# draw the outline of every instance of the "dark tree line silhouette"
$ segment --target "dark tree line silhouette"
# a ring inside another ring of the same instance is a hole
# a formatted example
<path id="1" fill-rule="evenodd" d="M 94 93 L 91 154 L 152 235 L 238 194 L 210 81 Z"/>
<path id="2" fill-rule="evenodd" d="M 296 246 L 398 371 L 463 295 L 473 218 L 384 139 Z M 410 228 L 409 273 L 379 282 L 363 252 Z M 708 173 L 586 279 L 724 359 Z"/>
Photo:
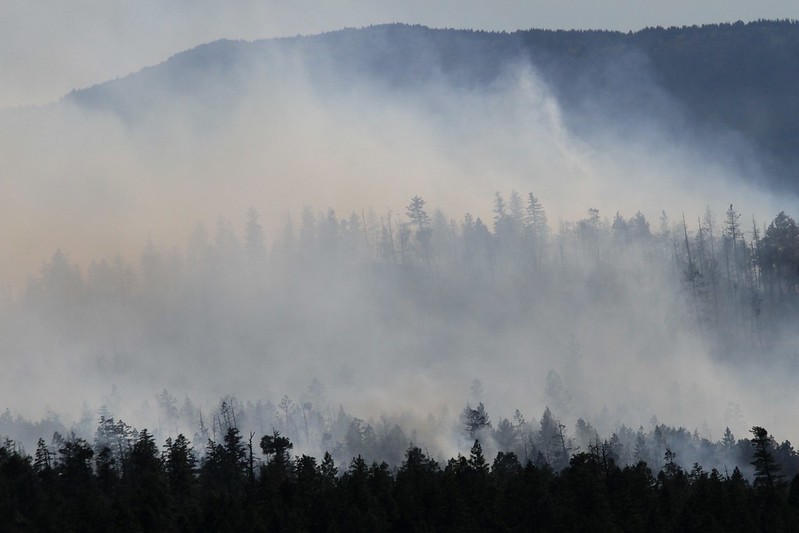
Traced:
<path id="1" fill-rule="evenodd" d="M 753 427 L 747 447 L 755 473 L 752 483 L 737 469 L 724 473 L 695 464 L 687 470 L 676 464 L 676 453 L 666 447 L 661 461 L 620 465 L 612 443 L 600 441 L 571 456 L 561 469 L 547 463 L 521 462 L 513 451 L 499 451 L 491 461 L 476 438 L 469 452 L 440 463 L 412 443 L 408 443 L 401 463 L 394 467 L 383 461 L 368 462 L 359 454 L 339 469 L 328 452 L 321 461 L 307 455 L 291 456 L 292 442 L 277 431 L 262 436 L 258 445 L 230 425 L 219 442 L 208 440 L 203 453 L 195 450 L 183 435 L 166 441 L 160 451 L 148 430 L 136 431 L 120 454 L 98 441 L 94 447 L 80 437 L 57 438 L 54 452 L 41 440 L 32 458 L 7 439 L 0 448 L 0 513 L 5 531 L 140 530 L 157 531 L 418 531 L 613 530 L 636 531 L 791 531 L 799 524 L 799 472 L 787 482 L 775 457 L 774 440 L 763 427 Z"/>

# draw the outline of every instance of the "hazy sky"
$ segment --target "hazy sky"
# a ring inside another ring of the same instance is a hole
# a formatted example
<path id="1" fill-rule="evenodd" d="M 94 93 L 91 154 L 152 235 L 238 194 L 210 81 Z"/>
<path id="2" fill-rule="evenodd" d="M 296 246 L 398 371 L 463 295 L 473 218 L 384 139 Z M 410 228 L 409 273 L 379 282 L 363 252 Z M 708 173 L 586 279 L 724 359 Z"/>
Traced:
<path id="1" fill-rule="evenodd" d="M 54 101 L 72 89 L 84 87 L 135 71 L 145 66 L 160 62 L 176 52 L 219 38 L 252 39 L 312 33 L 389 22 L 418 23 L 431 26 L 509 30 L 536 28 L 596 28 L 634 31 L 647 26 L 667 26 L 782 18 L 799 18 L 799 3 L 783 0 L 763 0 L 757 3 L 740 0 L 713 0 L 700 2 L 683 0 L 637 2 L 629 0 L 561 0 L 557 2 L 540 0 L 453 1 L 391 0 L 227 0 L 139 0 L 135 2 L 115 0 L 0 0 L 0 108 Z"/>

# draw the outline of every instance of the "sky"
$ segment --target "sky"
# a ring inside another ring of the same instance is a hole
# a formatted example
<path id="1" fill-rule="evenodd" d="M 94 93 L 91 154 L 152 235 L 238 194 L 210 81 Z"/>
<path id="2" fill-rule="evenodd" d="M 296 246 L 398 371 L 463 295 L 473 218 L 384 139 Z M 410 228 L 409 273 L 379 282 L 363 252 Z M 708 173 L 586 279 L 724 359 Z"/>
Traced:
<path id="1" fill-rule="evenodd" d="M 799 3 L 786 0 L 764 0 L 758 3 L 740 0 L 687 1 L 681 0 L 637 2 L 630 0 L 499 0 L 495 1 L 351 0 L 314 1 L 306 0 L 229 0 L 225 2 L 214 0 L 138 0 L 134 2 L 118 0 L 0 0 L 0 108 L 34 105 L 57 100 L 67 92 L 126 75 L 146 66 L 159 63 L 176 53 L 203 43 L 222 38 L 250 40 L 321 32 L 391 22 L 416 23 L 430 26 L 512 31 L 531 28 L 636 30 L 649 26 L 675 26 L 744 20 L 799 18 Z"/>

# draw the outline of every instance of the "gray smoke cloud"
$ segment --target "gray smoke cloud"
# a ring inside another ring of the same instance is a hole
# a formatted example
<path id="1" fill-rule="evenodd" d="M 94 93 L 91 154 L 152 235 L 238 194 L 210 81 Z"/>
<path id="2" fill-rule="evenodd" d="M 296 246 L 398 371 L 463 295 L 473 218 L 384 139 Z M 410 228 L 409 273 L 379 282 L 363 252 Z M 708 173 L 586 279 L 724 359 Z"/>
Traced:
<path id="1" fill-rule="evenodd" d="M 450 455 L 458 449 L 450 424 L 464 404 L 473 378 L 482 381 L 488 409 L 497 416 L 511 416 L 515 407 L 535 417 L 556 400 L 563 419 L 598 418 L 604 406 L 612 419 L 638 427 L 655 413 L 664 422 L 709 430 L 716 438 L 728 423 L 739 433 L 755 422 L 783 435 L 796 435 L 788 403 L 778 401 L 789 377 L 762 371 L 763 388 L 749 386 L 750 375 L 717 360 L 707 339 L 693 326 L 683 287 L 666 257 L 585 257 L 571 225 L 595 207 L 606 225 L 618 210 L 627 218 L 640 209 L 655 230 L 663 209 L 675 225 L 684 211 L 690 226 L 710 205 L 720 218 L 730 202 L 762 223 L 797 203 L 745 185 L 758 169 L 756 161 L 742 167 L 719 139 L 698 139 L 680 128 L 680 107 L 664 96 L 662 113 L 609 122 L 605 114 L 584 115 L 578 129 L 533 65 L 510 65 L 491 86 L 472 89 L 453 85 L 442 76 L 396 92 L 367 76 L 325 80 L 296 54 L 272 51 L 265 59 L 228 64 L 223 74 L 200 78 L 194 90 L 166 87 L 143 75 L 124 82 L 141 106 L 121 114 L 70 100 L 34 109 L 9 111 L 0 115 L 0 143 L 3 147 L 0 222 L 6 327 L 0 405 L 35 418 L 48 408 L 78 418 L 83 402 L 95 407 L 106 401 L 113 384 L 123 393 L 127 419 L 148 419 L 139 403 L 164 389 L 211 405 L 227 393 L 251 400 L 301 394 L 314 376 L 324 383 L 333 410 L 340 403 L 367 418 L 406 412 L 422 439 Z M 443 239 L 450 218 L 460 222 L 467 210 L 490 225 L 494 193 L 533 192 L 547 208 L 552 234 L 552 266 L 529 279 L 511 270 L 469 278 L 458 273 L 456 255 L 440 257 L 435 269 L 416 259 L 417 277 L 374 263 L 374 256 L 342 265 L 334 256 L 321 254 L 309 262 L 284 265 L 275 251 L 263 272 L 249 278 L 232 269 L 215 276 L 193 272 L 190 243 L 198 222 L 205 223 L 211 242 L 231 226 L 240 242 L 248 208 L 256 208 L 270 243 L 281 244 L 288 216 L 299 240 L 304 205 L 319 219 L 331 208 L 341 217 L 392 219 L 398 230 L 411 197 L 419 195 L 445 215 L 433 235 Z M 69 308 L 51 310 L 55 318 L 42 319 L 38 309 L 13 304 L 29 297 L 26 281 L 34 280 L 59 247 L 87 278 L 92 261 L 120 259 L 135 268 L 142 290 L 132 312 L 124 306 L 94 309 L 94 320 L 70 322 Z M 142 258 L 150 241 L 163 263 L 155 284 L 148 286 Z M 547 375 L 555 370 L 571 396 L 558 399 L 547 393 Z M 746 418 L 730 421 L 730 403 L 742 406 Z"/>

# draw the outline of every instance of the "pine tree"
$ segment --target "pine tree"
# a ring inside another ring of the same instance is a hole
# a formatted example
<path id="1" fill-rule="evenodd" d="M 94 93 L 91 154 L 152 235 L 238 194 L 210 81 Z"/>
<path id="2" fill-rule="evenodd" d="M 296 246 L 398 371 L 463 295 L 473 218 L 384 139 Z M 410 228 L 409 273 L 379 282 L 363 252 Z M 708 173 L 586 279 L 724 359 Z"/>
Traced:
<path id="1" fill-rule="evenodd" d="M 750 431 L 753 435 L 751 442 L 754 449 L 752 464 L 755 468 L 755 474 L 753 486 L 765 492 L 768 496 L 769 500 L 776 501 L 778 494 L 778 490 L 782 489 L 783 485 L 782 477 L 779 473 L 781 467 L 776 463 L 771 449 L 773 445 L 773 439 L 769 435 L 765 428 L 754 425 Z"/>
<path id="2" fill-rule="evenodd" d="M 463 434 L 471 440 L 475 438 L 484 429 L 491 429 L 491 423 L 488 415 L 482 402 L 480 402 L 477 407 L 473 409 L 468 403 L 460 415 L 460 423 Z"/>
<path id="3" fill-rule="evenodd" d="M 277 430 L 274 430 L 272 435 L 265 435 L 261 440 L 260 445 L 263 452 L 268 458 L 267 468 L 266 471 L 275 478 L 281 480 L 291 476 L 291 469 L 289 451 L 293 448 L 293 444 L 287 437 L 281 436 Z"/>
<path id="4" fill-rule="evenodd" d="M 488 473 L 489 467 L 482 451 L 482 447 L 478 439 L 476 439 L 470 451 L 468 462 L 469 467 L 474 471 L 482 475 Z"/>
<path id="5" fill-rule="evenodd" d="M 43 438 L 38 439 L 33 466 L 36 471 L 41 474 L 48 473 L 52 467 L 52 454 L 50 451 Z"/>
<path id="6" fill-rule="evenodd" d="M 409 218 L 419 233 L 425 230 L 430 225 L 430 218 L 424 207 L 426 202 L 419 196 L 414 196 L 406 209 L 406 213 Z"/>
<path id="7" fill-rule="evenodd" d="M 181 502 L 187 498 L 194 484 L 194 477 L 197 461 L 195 454 L 188 440 L 183 434 L 179 434 L 174 441 L 169 437 L 164 444 L 163 463 L 169 486 L 170 491 L 177 500 Z"/>

